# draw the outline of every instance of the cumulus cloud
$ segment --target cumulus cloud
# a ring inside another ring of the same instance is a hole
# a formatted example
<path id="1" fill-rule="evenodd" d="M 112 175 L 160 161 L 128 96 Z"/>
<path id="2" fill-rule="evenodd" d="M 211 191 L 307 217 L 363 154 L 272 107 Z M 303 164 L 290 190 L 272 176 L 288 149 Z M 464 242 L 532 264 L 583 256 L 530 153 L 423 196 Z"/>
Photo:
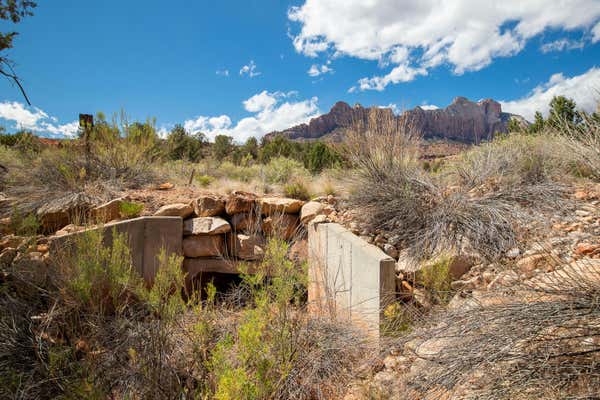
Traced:
<path id="1" fill-rule="evenodd" d="M 421 75 L 427 75 L 427 70 L 440 65 L 449 65 L 456 74 L 478 70 L 490 64 L 494 58 L 511 56 L 521 51 L 529 40 L 548 29 L 568 31 L 590 31 L 594 41 L 600 40 L 600 3 L 596 0 L 569 0 L 562 2 L 551 2 L 544 0 L 505 0 L 501 3 L 476 0 L 424 0 L 416 2 L 412 0 L 306 0 L 303 5 L 290 8 L 287 18 L 299 24 L 301 30 L 292 36 L 293 44 L 298 52 L 310 57 L 315 57 L 324 52 L 378 61 L 381 66 L 392 65 L 391 71 L 384 75 L 364 78 L 360 80 L 357 87 L 361 90 L 382 90 L 388 85 L 412 80 Z"/>
<path id="2" fill-rule="evenodd" d="M 439 107 L 435 105 L 427 104 L 422 104 L 424 105 L 420 105 L 419 107 L 424 110 L 432 110 L 439 109 Z"/>
<path id="3" fill-rule="evenodd" d="M 200 116 L 184 122 L 184 127 L 189 133 L 203 132 L 211 141 L 218 135 L 226 135 L 231 136 L 238 142 L 242 142 L 251 137 L 261 138 L 265 134 L 273 131 L 282 130 L 298 124 L 307 122 L 311 119 L 319 115 L 318 98 L 314 97 L 308 100 L 296 101 L 289 100 L 297 94 L 293 92 L 286 93 L 262 91 L 242 102 L 245 110 L 254 114 L 241 120 L 234 124 L 228 115 L 223 115 L 216 117 Z"/>
<path id="4" fill-rule="evenodd" d="M 540 111 L 543 115 L 547 116 L 549 109 L 549 104 L 553 96 L 562 95 L 574 99 L 579 109 L 589 112 L 595 111 L 600 99 L 600 68 L 595 67 L 582 74 L 571 77 L 566 77 L 561 73 L 553 74 L 547 82 L 536 87 L 526 97 L 512 101 L 502 101 L 501 103 L 503 110 L 509 112 L 521 115 L 532 122 L 535 112 Z"/>
<path id="5" fill-rule="evenodd" d="M 250 60 L 249 64 L 245 65 L 241 68 L 239 72 L 240 76 L 247 75 L 252 78 L 261 75 L 261 72 L 256 71 L 256 65 L 254 61 Z"/>
<path id="6" fill-rule="evenodd" d="M 544 53 L 565 51 L 566 50 L 581 49 L 585 46 L 585 42 L 582 40 L 571 40 L 567 38 L 563 38 L 547 43 L 543 44 L 539 49 Z"/>
<path id="7" fill-rule="evenodd" d="M 57 118 L 50 116 L 41 109 L 34 107 L 28 107 L 18 102 L 13 102 L 5 101 L 0 103 L 0 118 L 13 123 L 12 129 L 25 129 L 40 134 L 59 137 L 63 136 L 68 137 L 73 137 L 77 135 L 79 126 L 78 120 L 64 124 L 58 124 Z"/>
<path id="8" fill-rule="evenodd" d="M 328 65 L 330 65 L 330 61 L 329 61 L 325 64 L 320 65 L 318 64 L 313 64 L 307 72 L 309 76 L 313 77 L 317 77 L 317 76 L 329 73 L 333 73 L 335 71 Z"/>

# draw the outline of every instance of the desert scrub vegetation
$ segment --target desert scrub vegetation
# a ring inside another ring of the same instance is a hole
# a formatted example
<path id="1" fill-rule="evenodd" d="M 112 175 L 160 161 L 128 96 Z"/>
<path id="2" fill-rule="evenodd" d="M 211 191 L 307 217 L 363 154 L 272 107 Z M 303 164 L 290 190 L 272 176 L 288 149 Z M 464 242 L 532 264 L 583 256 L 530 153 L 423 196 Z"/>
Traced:
<path id="1" fill-rule="evenodd" d="M 72 398 L 235 399 L 301 399 L 330 398 L 343 393 L 357 366 L 366 356 L 370 345 L 352 328 L 306 313 L 306 270 L 287 259 L 288 244 L 275 238 L 269 240 L 263 261 L 243 276 L 241 285 L 231 293 L 217 297 L 215 287 L 208 283 L 202 296 L 198 293 L 183 295 L 184 279 L 180 257 L 161 254 L 158 272 L 151 287 L 146 284 L 132 266 L 126 237 L 113 232 L 111 246 L 104 246 L 101 231 L 87 233 L 50 266 L 40 268 L 24 263 L 3 266 L 0 284 L 0 397 L 30 399 Z"/>
<path id="2" fill-rule="evenodd" d="M 407 375 L 398 396 L 402 399 L 452 397 L 470 399 L 541 399 L 592 398 L 596 396 L 600 378 L 598 367 L 600 348 L 597 338 L 600 333 L 600 310 L 598 306 L 599 280 L 597 260 L 588 259 L 566 266 L 560 270 L 544 274 L 531 281 L 514 286 L 509 289 L 496 290 L 467 301 L 464 305 L 432 315 L 417 326 L 407 335 L 399 339 L 399 345 L 407 349 L 423 363 L 411 375 Z"/>
<path id="3" fill-rule="evenodd" d="M 444 164 L 444 168 L 434 174 L 426 171 L 418 160 L 418 139 L 409 132 L 400 132 L 390 123 L 350 133 L 346 152 L 356 168 L 356 179 L 350 201 L 363 212 L 367 220 L 373 227 L 397 234 L 415 263 L 441 256 L 446 252 L 476 253 L 487 259 L 496 259 L 516 244 L 515 223 L 528 221 L 532 214 L 525 211 L 556 209 L 561 208 L 565 187 L 558 178 L 564 171 L 565 162 L 555 153 L 560 144 L 549 138 L 517 134 L 498 138 L 492 142 L 479 146 Z"/>

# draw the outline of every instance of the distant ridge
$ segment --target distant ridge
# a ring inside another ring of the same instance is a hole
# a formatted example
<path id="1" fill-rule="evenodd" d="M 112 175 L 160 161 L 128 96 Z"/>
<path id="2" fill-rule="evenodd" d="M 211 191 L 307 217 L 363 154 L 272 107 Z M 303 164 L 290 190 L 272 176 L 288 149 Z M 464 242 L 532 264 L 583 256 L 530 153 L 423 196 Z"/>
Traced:
<path id="1" fill-rule="evenodd" d="M 502 112 L 500 103 L 491 99 L 487 99 L 476 102 L 471 101 L 463 97 L 456 97 L 448 107 L 441 109 L 424 110 L 420 106 L 396 116 L 390 108 L 370 107 L 366 108 L 358 104 L 353 107 L 344 102 L 336 102 L 329 112 L 313 119 L 307 124 L 300 124 L 282 131 L 270 132 L 266 138 L 271 138 L 276 135 L 282 135 L 290 139 L 299 141 L 320 139 L 337 142 L 343 141 L 347 130 L 358 125 L 367 126 L 391 121 L 398 129 L 409 130 L 427 139 L 438 138 L 453 140 L 469 143 L 478 143 L 482 140 L 492 139 L 495 133 L 505 133 L 510 119 L 514 117 L 524 121 L 522 117 L 513 114 Z"/>

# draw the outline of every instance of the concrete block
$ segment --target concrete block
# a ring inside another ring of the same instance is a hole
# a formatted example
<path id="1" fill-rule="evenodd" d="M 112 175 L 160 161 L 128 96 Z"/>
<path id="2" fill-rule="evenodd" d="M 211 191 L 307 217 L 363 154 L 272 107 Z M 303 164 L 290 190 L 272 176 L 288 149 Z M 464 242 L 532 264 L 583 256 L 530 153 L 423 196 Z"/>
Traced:
<path id="1" fill-rule="evenodd" d="M 309 289 L 308 298 L 311 311 L 323 314 L 342 320 L 348 320 L 362 328 L 373 336 L 378 336 L 383 311 L 395 295 L 395 261 L 375 246 L 365 242 L 338 224 L 311 224 L 308 229 L 309 265 Z"/>
<path id="2" fill-rule="evenodd" d="M 158 257 L 163 247 L 168 255 L 173 254 L 182 255 L 182 219 L 178 217 L 142 217 L 134 219 L 107 224 L 103 226 L 52 238 L 50 242 L 50 254 L 53 259 L 60 260 L 60 258 L 73 256 L 73 251 L 78 240 L 82 240 L 84 233 L 91 230 L 102 230 L 104 246 L 112 246 L 114 233 L 126 234 L 132 258 L 132 264 L 149 285 L 153 280 L 159 266 Z"/>

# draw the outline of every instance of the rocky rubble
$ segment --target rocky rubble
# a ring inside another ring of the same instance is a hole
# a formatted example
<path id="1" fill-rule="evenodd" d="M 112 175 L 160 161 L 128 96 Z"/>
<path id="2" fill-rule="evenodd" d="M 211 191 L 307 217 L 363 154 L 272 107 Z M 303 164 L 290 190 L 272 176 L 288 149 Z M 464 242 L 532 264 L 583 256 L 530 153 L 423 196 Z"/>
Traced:
<path id="1" fill-rule="evenodd" d="M 508 251 L 503 258 L 491 264 L 475 258 L 451 273 L 453 295 L 446 307 L 451 310 L 467 309 L 476 305 L 494 304 L 497 300 L 494 294 L 499 290 L 506 291 L 517 287 L 544 288 L 548 285 L 560 285 L 563 289 L 576 282 L 572 281 L 574 276 L 581 276 L 600 281 L 600 194 L 600 185 L 576 188 L 573 192 L 571 208 L 547 216 L 547 221 L 536 226 L 523 227 L 519 246 Z M 425 342 L 416 347 L 409 343 L 400 348 L 389 346 L 381 356 L 380 365 L 370 378 L 358 384 L 347 396 L 347 400 L 361 398 L 365 393 L 385 394 L 386 398 L 411 398 L 407 394 L 410 389 L 404 383 L 428 366 L 427 352 L 434 354 L 449 343 Z M 406 268 L 399 256 L 398 279 L 399 292 L 404 295 L 403 300 L 412 302 L 424 312 L 432 305 L 424 301 L 418 302 L 417 297 L 415 271 Z M 393 235 L 372 231 L 355 221 L 350 222 L 346 219 L 349 212 L 341 211 L 341 220 L 353 227 L 354 232 L 382 248 L 392 246 L 401 254 L 403 250 L 397 248 Z M 526 295 L 521 294 L 520 301 L 528 301 Z M 414 392 L 415 399 L 423 395 Z"/>

